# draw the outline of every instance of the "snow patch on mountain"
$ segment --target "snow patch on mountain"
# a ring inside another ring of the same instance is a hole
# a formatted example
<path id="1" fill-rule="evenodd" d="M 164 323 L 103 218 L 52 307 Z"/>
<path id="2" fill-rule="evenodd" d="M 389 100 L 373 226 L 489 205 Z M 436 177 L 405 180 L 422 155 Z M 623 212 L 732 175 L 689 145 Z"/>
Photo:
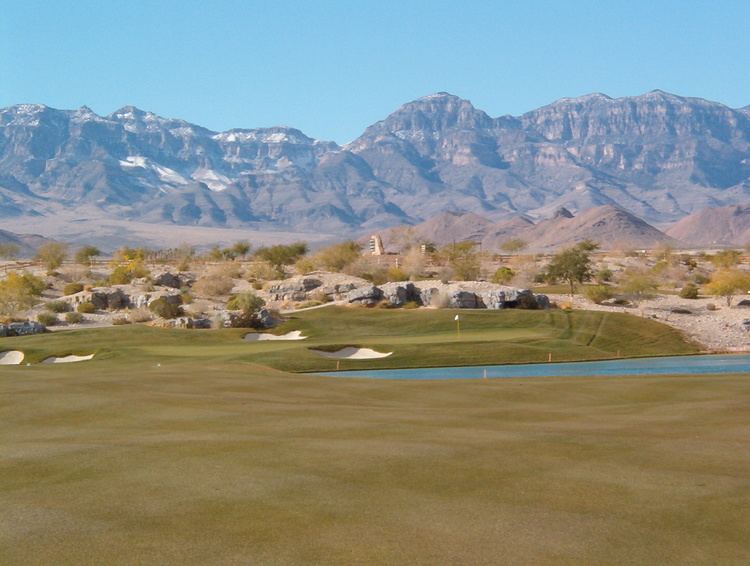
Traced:
<path id="1" fill-rule="evenodd" d="M 190 176 L 195 180 L 204 183 L 210 190 L 220 192 L 225 190 L 232 182 L 232 180 L 225 176 L 211 169 L 202 168 L 194 171 Z"/>

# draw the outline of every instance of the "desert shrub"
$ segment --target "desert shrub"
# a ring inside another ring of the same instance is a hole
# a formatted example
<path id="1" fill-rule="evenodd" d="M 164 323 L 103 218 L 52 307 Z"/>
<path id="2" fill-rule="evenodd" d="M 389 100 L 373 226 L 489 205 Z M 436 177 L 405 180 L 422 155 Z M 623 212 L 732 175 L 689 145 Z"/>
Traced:
<path id="1" fill-rule="evenodd" d="M 139 323 L 151 321 L 153 317 L 151 313 L 148 308 L 144 308 L 140 307 L 129 311 L 127 316 L 131 323 Z"/>
<path id="2" fill-rule="evenodd" d="M 212 266 L 206 275 L 213 276 L 221 276 L 231 278 L 233 279 L 241 277 L 242 268 L 239 263 L 229 262 L 225 262 Z"/>
<path id="3" fill-rule="evenodd" d="M 61 266 L 67 255 L 67 245 L 59 242 L 50 242 L 45 244 L 44 244 L 38 248 L 34 259 L 42 264 L 46 269 L 48 275 L 53 274 L 55 270 Z"/>
<path id="4" fill-rule="evenodd" d="M 409 279 L 414 280 L 421 279 L 425 271 L 426 263 L 425 255 L 422 253 L 421 246 L 415 245 L 407 250 L 403 257 L 402 268 L 409 276 Z"/>
<path id="5" fill-rule="evenodd" d="M 330 302 L 334 300 L 321 289 L 318 289 L 310 294 L 310 299 L 317 302 L 321 304 Z"/>
<path id="6" fill-rule="evenodd" d="M 37 315 L 37 321 L 42 324 L 46 326 L 55 326 L 58 322 L 57 316 L 53 313 L 46 312 L 42 312 Z"/>
<path id="7" fill-rule="evenodd" d="M 70 309 L 70 305 L 64 301 L 50 301 L 45 304 L 44 307 L 47 311 L 54 313 L 62 313 L 66 312 Z"/>
<path id="8" fill-rule="evenodd" d="M 83 302 L 78 305 L 76 310 L 80 313 L 85 314 L 90 314 L 95 313 L 96 309 L 95 305 L 91 302 Z"/>
<path id="9" fill-rule="evenodd" d="M 506 253 L 513 254 L 517 253 L 524 250 L 527 246 L 527 243 L 523 240 L 516 238 L 507 240 L 500 245 L 500 250 Z"/>
<path id="10" fill-rule="evenodd" d="M 12 271 L 7 275 L 5 279 L 0 280 L 0 314 L 10 315 L 22 310 L 28 309 L 36 303 L 38 298 L 42 293 L 46 286 L 43 280 L 31 274 Z"/>
<path id="11" fill-rule="evenodd" d="M 583 292 L 584 296 L 591 301 L 598 304 L 608 299 L 612 298 L 613 295 L 610 288 L 604 285 L 593 285 L 584 287 Z"/>
<path id="12" fill-rule="evenodd" d="M 688 283 L 680 290 L 679 295 L 681 298 L 690 299 L 698 299 L 699 293 L 698 287 L 694 284 Z"/>
<path id="13" fill-rule="evenodd" d="M 719 310 L 717 306 L 713 303 L 710 303 L 706 305 L 706 309 L 709 311 L 715 311 Z"/>
<path id="14" fill-rule="evenodd" d="M 658 288 L 658 282 L 649 271 L 641 268 L 630 268 L 621 273 L 620 286 L 623 292 L 629 300 L 637 305 L 642 301 L 646 299 L 651 298 Z"/>
<path id="15" fill-rule="evenodd" d="M 93 258 L 97 256 L 101 255 L 100 250 L 93 246 L 85 246 L 76 251 L 75 255 L 75 259 L 76 263 L 86 266 L 90 266 Z"/>
<path id="16" fill-rule="evenodd" d="M 284 274 L 283 268 L 277 268 L 267 261 L 256 261 L 247 267 L 245 274 L 246 279 L 250 281 L 268 281 L 283 278 Z"/>
<path id="17" fill-rule="evenodd" d="M 192 303 L 194 300 L 193 294 L 186 290 L 183 290 L 180 295 L 181 296 L 182 304 L 186 305 Z"/>
<path id="18" fill-rule="evenodd" d="M 84 290 L 84 284 L 77 282 L 73 282 L 65 285 L 63 289 L 63 293 L 65 296 L 75 294 Z"/>
<path id="19" fill-rule="evenodd" d="M 259 248 L 255 253 L 256 257 L 270 264 L 280 273 L 284 274 L 284 266 L 294 264 L 307 253 L 308 249 L 305 243 L 300 242 L 287 245 L 277 245 Z"/>
<path id="20" fill-rule="evenodd" d="M 415 309 L 419 307 L 419 304 L 415 301 L 408 301 L 404 303 L 402 308 L 407 309 Z"/>
<path id="21" fill-rule="evenodd" d="M 750 288 L 750 273 L 736 269 L 722 269 L 714 274 L 710 282 L 706 285 L 705 289 L 709 294 L 723 297 L 726 301 L 727 307 L 731 306 L 734 296 L 747 293 Z"/>
<path id="22" fill-rule="evenodd" d="M 295 267 L 296 271 L 300 274 L 307 274 L 315 271 L 316 267 L 315 263 L 312 259 L 307 257 L 303 257 L 295 263 Z"/>
<path id="23" fill-rule="evenodd" d="M 392 266 L 387 269 L 386 273 L 386 277 L 388 281 L 395 282 L 405 281 L 409 279 L 409 274 L 404 270 L 397 266 Z"/>
<path id="24" fill-rule="evenodd" d="M 477 252 L 477 246 L 475 242 L 469 241 L 464 241 L 445 246 L 438 251 L 436 255 L 437 260 L 447 265 L 452 270 L 454 279 L 467 281 L 478 279 L 480 274 L 480 258 Z"/>
<path id="25" fill-rule="evenodd" d="M 331 245 L 319 251 L 315 256 L 313 261 L 317 264 L 330 271 L 339 272 L 352 263 L 359 257 L 361 252 L 359 244 L 353 241 L 347 241 L 342 243 Z"/>
<path id="26" fill-rule="evenodd" d="M 71 324 L 76 324 L 81 323 L 84 319 L 83 314 L 76 312 L 68 312 L 65 316 L 65 321 Z"/>
<path id="27" fill-rule="evenodd" d="M 515 272 L 510 268 L 506 266 L 502 266 L 496 270 L 491 279 L 493 283 L 500 284 L 508 284 L 515 276 Z"/>
<path id="28" fill-rule="evenodd" d="M 264 286 L 262 282 L 256 281 L 252 283 L 252 288 L 255 290 L 262 290 Z"/>
<path id="29" fill-rule="evenodd" d="M 220 275 L 207 275 L 198 279 L 192 288 L 198 295 L 203 296 L 214 297 L 227 295 L 235 285 L 232 279 L 226 276 Z"/>
<path id="30" fill-rule="evenodd" d="M 714 265 L 721 269 L 730 269 L 737 265 L 741 262 L 741 252 L 734 250 L 722 250 L 708 258 Z"/>
<path id="31" fill-rule="evenodd" d="M 114 326 L 125 325 L 131 324 L 130 320 L 126 317 L 122 316 L 118 317 L 114 317 L 112 320 L 112 323 Z"/>
<path id="32" fill-rule="evenodd" d="M 239 310 L 248 313 L 253 313 L 255 312 L 265 305 L 265 301 L 261 298 L 250 292 L 245 292 L 231 297 L 227 303 L 227 310 Z"/>
<path id="33" fill-rule="evenodd" d="M 600 269 L 596 271 L 595 276 L 596 281 L 599 283 L 612 282 L 614 274 L 610 269 L 605 267 Z"/>
<path id="34" fill-rule="evenodd" d="M 346 274 L 364 279 L 376 285 L 384 284 L 389 280 L 388 276 L 387 267 L 374 263 L 370 257 L 361 256 L 347 266 L 344 270 Z"/>
<path id="35" fill-rule="evenodd" d="M 710 280 L 710 278 L 704 274 L 700 273 L 695 273 L 693 276 L 693 282 L 697 285 L 703 285 L 707 284 Z"/>
<path id="36" fill-rule="evenodd" d="M 170 302 L 165 297 L 161 297 L 151 302 L 149 306 L 149 310 L 161 318 L 170 319 L 183 315 L 183 310 L 181 306 Z"/>
<path id="37" fill-rule="evenodd" d="M 126 264 L 116 266 L 111 273 L 108 279 L 108 283 L 112 285 L 123 284 L 129 284 L 133 279 L 146 277 L 150 275 L 150 273 L 146 267 L 142 260 L 135 259 L 130 261 Z"/>

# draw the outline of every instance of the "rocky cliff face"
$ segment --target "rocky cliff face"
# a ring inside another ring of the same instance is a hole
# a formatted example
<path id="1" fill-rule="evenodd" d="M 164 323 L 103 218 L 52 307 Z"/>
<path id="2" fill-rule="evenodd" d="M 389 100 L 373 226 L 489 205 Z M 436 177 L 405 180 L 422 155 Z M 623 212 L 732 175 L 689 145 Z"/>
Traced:
<path id="1" fill-rule="evenodd" d="M 50 215 L 68 208 L 90 217 L 139 219 L 149 222 L 344 232 L 417 222 L 446 211 L 475 212 L 495 222 L 522 214 L 534 219 L 547 217 L 563 206 L 575 212 L 606 205 L 624 209 L 650 221 L 671 222 L 704 207 L 736 204 L 750 200 L 750 110 L 735 110 L 717 103 L 654 91 L 641 96 L 615 99 L 599 94 L 561 100 L 518 117 L 491 117 L 465 100 L 442 92 L 407 103 L 346 146 L 313 139 L 293 128 L 234 129 L 221 133 L 128 106 L 102 117 L 85 107 L 67 112 L 40 105 L 20 105 L 0 110 L 0 217 Z"/>

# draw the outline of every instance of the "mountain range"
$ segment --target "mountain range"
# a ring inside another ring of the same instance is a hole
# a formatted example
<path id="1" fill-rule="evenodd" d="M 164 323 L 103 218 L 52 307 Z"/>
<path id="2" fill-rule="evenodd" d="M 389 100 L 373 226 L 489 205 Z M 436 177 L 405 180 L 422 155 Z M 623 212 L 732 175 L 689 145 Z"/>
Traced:
<path id="1" fill-rule="evenodd" d="M 465 100 L 447 93 L 437 93 L 408 102 L 347 145 L 313 139 L 291 127 L 240 129 L 217 132 L 181 120 L 165 118 L 128 106 L 102 117 L 86 107 L 62 111 L 42 105 L 22 104 L 0 110 L 0 218 L 27 228 L 57 217 L 80 221 L 137 221 L 142 223 L 341 234 L 362 232 L 400 224 L 417 224 L 444 212 L 474 213 L 494 224 L 521 216 L 536 224 L 563 207 L 578 217 L 588 209 L 609 206 L 662 226 L 705 208 L 736 205 L 750 201 L 750 108 L 735 109 L 703 99 L 678 96 L 657 90 L 638 96 L 613 99 L 601 93 L 563 99 L 519 116 L 492 117 Z"/>
<path id="2" fill-rule="evenodd" d="M 521 215 L 495 222 L 474 213 L 445 212 L 417 225 L 396 227 L 384 230 L 380 233 L 387 250 L 400 251 L 418 242 L 431 242 L 438 246 L 448 245 L 454 242 L 473 241 L 480 245 L 481 249 L 498 251 L 504 242 L 514 239 L 523 241 L 528 252 L 547 252 L 586 240 L 596 242 L 603 249 L 625 250 L 630 249 L 652 249 L 660 245 L 683 246 L 682 242 L 664 233 L 631 213 L 610 205 L 604 205 L 586 210 L 576 215 L 564 208 L 559 209 L 552 217 L 535 222 L 526 216 Z"/>

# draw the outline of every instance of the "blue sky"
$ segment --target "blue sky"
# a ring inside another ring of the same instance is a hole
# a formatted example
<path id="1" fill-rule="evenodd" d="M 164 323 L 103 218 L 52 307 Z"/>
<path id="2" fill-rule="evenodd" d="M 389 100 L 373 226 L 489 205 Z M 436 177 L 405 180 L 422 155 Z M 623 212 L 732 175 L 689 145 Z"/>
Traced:
<path id="1" fill-rule="evenodd" d="M 0 0 L 0 107 L 23 102 L 43 103 L 63 109 L 86 105 L 103 115 L 129 103 L 168 117 L 179 117 L 216 130 L 284 124 L 297 127 L 313 137 L 346 142 L 405 102 L 435 91 L 448 91 L 468 99 L 491 115 L 519 114 L 559 98 L 597 91 L 616 96 L 639 94 L 657 88 L 684 95 L 699 96 L 738 106 L 750 105 L 750 2 L 647 1 L 490 2 L 396 1 L 149 1 L 88 1 L 50 2 Z"/>

